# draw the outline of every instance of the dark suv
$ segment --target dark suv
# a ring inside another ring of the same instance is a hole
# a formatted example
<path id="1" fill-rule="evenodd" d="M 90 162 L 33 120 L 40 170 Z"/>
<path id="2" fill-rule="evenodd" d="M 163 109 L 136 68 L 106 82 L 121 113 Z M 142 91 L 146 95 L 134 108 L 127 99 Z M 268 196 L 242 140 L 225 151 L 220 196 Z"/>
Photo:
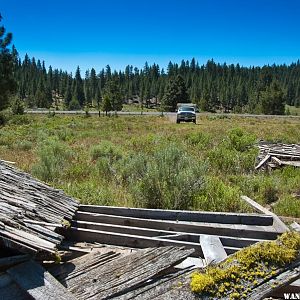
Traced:
<path id="1" fill-rule="evenodd" d="M 196 114 L 195 107 L 189 106 L 181 106 L 178 108 L 177 115 L 177 123 L 184 122 L 192 122 L 196 124 Z"/>

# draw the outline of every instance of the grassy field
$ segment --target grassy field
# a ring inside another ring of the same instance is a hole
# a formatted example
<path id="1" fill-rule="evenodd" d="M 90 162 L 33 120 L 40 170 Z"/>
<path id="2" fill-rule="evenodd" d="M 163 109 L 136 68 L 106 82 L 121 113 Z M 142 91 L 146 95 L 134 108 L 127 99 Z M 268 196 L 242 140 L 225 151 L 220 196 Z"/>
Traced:
<path id="1" fill-rule="evenodd" d="M 12 118 L 7 125 L 0 127 L 0 158 L 16 162 L 17 166 L 54 186 L 79 199 L 83 203 L 93 204 L 176 209 L 196 209 L 218 211 L 249 211 L 249 207 L 239 200 L 242 193 L 265 205 L 271 205 L 274 211 L 280 215 L 300 217 L 300 199 L 294 196 L 300 189 L 300 168 L 296 169 L 289 167 L 268 173 L 264 172 L 254 172 L 257 149 L 254 144 L 259 140 L 276 141 L 291 143 L 298 143 L 300 139 L 300 120 L 292 118 L 278 119 L 223 117 L 210 116 L 200 118 L 197 125 L 187 124 L 175 124 L 167 117 L 133 116 L 106 117 L 60 116 L 51 117 L 46 116 L 17 116 Z"/>

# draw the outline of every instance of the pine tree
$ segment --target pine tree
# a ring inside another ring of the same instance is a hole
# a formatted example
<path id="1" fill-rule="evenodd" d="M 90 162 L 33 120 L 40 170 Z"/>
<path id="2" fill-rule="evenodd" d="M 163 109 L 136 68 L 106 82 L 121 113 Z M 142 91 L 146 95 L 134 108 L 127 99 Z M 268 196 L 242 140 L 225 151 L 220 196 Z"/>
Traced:
<path id="1" fill-rule="evenodd" d="M 109 81 L 105 85 L 103 102 L 105 97 L 109 99 L 110 101 L 112 110 L 117 111 L 118 111 L 122 110 L 123 104 L 122 98 L 119 86 L 116 80 L 113 79 Z"/>
<path id="2" fill-rule="evenodd" d="M 106 116 L 107 115 L 109 111 L 113 110 L 113 109 L 110 96 L 112 95 L 109 94 L 105 94 L 103 98 L 102 105 L 102 110 L 105 111 Z"/>
<path id="3" fill-rule="evenodd" d="M 14 57 L 8 47 L 12 40 L 12 34 L 10 33 L 5 34 L 5 29 L 2 25 L 0 28 L 0 110 L 2 110 L 9 105 L 9 97 L 12 92 L 15 92 L 17 87 L 13 72 L 15 67 L 14 62 L 15 62 Z M 0 22 L 2 21 L 2 17 L 0 14 Z"/>
<path id="4" fill-rule="evenodd" d="M 83 107 L 85 102 L 84 90 L 83 85 L 83 81 L 80 74 L 80 70 L 79 65 L 76 70 L 75 76 L 75 80 L 74 83 L 75 85 L 74 87 L 73 98 L 75 102 L 77 100 L 80 106 Z"/>
<path id="5" fill-rule="evenodd" d="M 261 99 L 262 113 L 264 114 L 281 115 L 285 113 L 285 101 L 284 94 L 278 82 L 274 81 L 265 91 L 261 93 Z"/>
<path id="6" fill-rule="evenodd" d="M 164 107 L 168 110 L 176 111 L 175 110 L 178 102 L 179 103 L 185 103 L 189 102 L 189 98 L 187 92 L 186 86 L 185 85 L 184 80 L 181 75 L 177 75 L 175 78 L 170 80 L 166 88 L 166 90 L 164 96 L 162 100 Z"/>

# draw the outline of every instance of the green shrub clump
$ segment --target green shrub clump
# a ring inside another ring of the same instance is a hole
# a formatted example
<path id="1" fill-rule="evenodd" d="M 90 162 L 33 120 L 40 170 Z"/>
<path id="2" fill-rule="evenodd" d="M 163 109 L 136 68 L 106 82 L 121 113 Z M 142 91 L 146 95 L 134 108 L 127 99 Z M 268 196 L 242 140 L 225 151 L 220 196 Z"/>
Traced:
<path id="1" fill-rule="evenodd" d="M 55 139 L 49 139 L 48 141 L 44 141 L 43 145 L 39 149 L 38 154 L 39 160 L 32 168 L 32 174 L 42 180 L 48 182 L 52 181 L 56 181 L 61 175 L 64 169 L 70 162 L 72 158 L 72 153 L 69 148 L 69 147 Z"/>
<path id="2" fill-rule="evenodd" d="M 127 158 L 123 163 L 121 172 L 122 178 L 128 185 L 133 195 L 135 206 L 149 208 L 172 209 L 187 209 L 192 208 L 195 195 L 202 189 L 204 180 L 203 177 L 206 167 L 202 164 L 196 162 L 194 158 L 188 155 L 185 151 L 174 144 L 170 144 L 148 156 L 140 154 Z"/>

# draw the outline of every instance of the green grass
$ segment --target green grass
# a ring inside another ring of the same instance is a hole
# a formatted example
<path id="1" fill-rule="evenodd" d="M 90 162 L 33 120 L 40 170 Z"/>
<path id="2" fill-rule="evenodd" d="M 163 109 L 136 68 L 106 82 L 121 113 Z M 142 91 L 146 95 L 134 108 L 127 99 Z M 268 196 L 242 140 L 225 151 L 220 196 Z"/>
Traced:
<path id="1" fill-rule="evenodd" d="M 199 117 L 197 125 L 189 124 L 177 124 L 168 117 L 148 116 L 86 117 L 80 116 L 28 116 L 12 118 L 6 126 L 0 127 L 0 159 L 15 161 L 18 167 L 32 174 L 54 186 L 79 199 L 82 203 L 108 205 L 210 210 L 215 211 L 250 211 L 248 207 L 239 199 L 242 194 L 248 195 L 263 205 L 270 205 L 277 214 L 288 216 L 300 217 L 300 199 L 293 196 L 299 191 L 300 169 L 290 168 L 279 169 L 271 173 L 254 172 L 257 150 L 254 145 L 259 139 L 289 143 L 298 143 L 300 139 L 300 123 L 298 119 L 240 118 L 231 116 L 226 118 L 212 117 Z"/>

